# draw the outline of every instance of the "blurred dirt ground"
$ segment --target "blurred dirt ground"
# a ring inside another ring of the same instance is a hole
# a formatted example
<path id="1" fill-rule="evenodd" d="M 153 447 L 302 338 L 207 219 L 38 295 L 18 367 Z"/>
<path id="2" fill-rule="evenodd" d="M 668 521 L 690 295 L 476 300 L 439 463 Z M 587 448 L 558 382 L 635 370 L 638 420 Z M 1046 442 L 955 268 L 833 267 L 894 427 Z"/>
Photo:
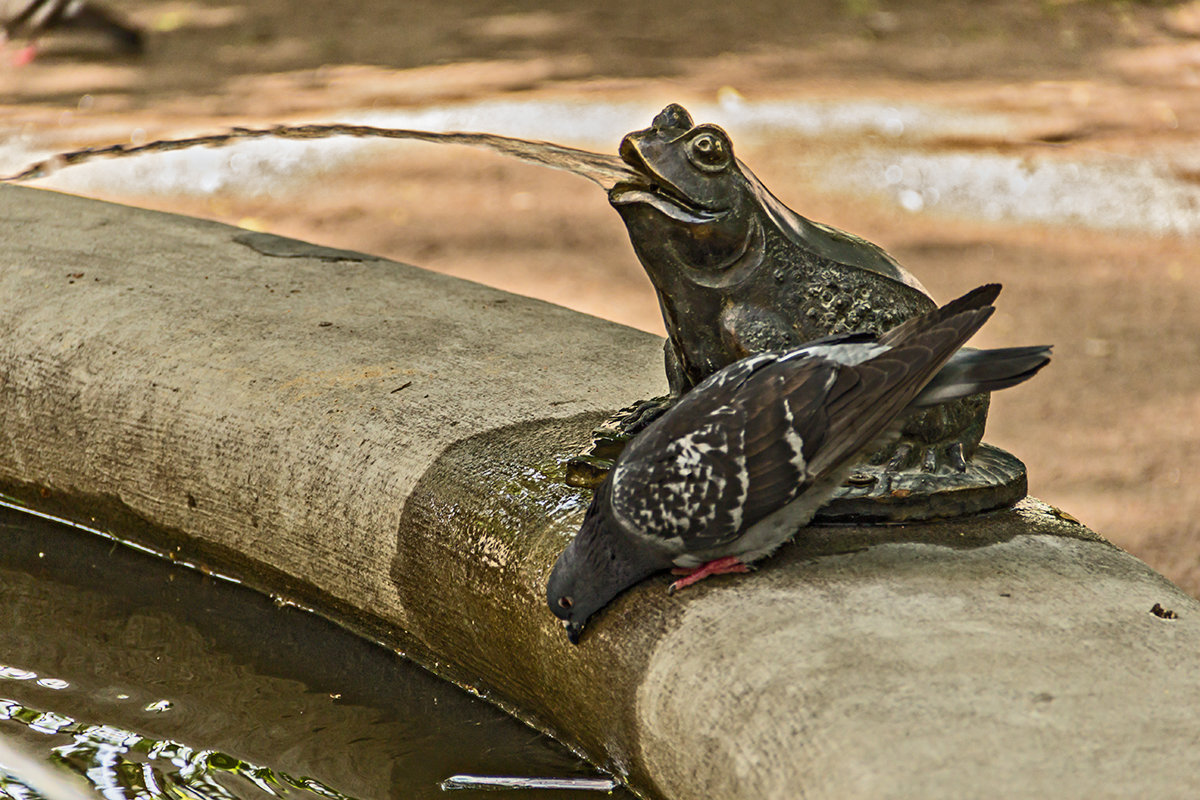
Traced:
<path id="1" fill-rule="evenodd" d="M 336 118 L 337 113 L 490 99 L 712 103 L 723 92 L 754 100 L 873 100 L 1011 115 L 1022 122 L 1014 131 L 932 138 L 917 145 L 924 153 L 992 153 L 1067 160 L 1099 154 L 1141 160 L 1172 153 L 1179 181 L 1200 182 L 1200 3 L 1034 2 L 688 2 L 575 4 L 438 0 L 341 2 L 114 2 L 113 6 L 150 31 L 149 53 L 140 60 L 109 59 L 86 37 L 46 36 L 41 57 L 27 67 L 0 66 L 0 132 L 69 147 L 221 130 L 232 125 Z M 739 155 L 790 207 L 807 216 L 856 232 L 886 247 L 942 301 L 986 280 L 1006 283 L 999 312 L 980 337 L 983 345 L 1054 342 L 1055 362 L 1034 381 L 995 399 L 987 438 L 1027 461 L 1032 492 L 1067 511 L 1159 569 L 1196 596 L 1200 591 L 1200 257 L 1196 237 L 978 219 L 949 211 L 907 212 L 889 198 L 818 179 L 815 167 L 865 143 L 831 133 L 739 144 Z M 387 256 L 543 298 L 652 331 L 662 331 L 654 296 L 603 193 L 577 178 L 460 149 L 427 147 L 416 158 L 408 145 L 312 178 L 306 190 L 249 197 L 232 193 L 114 198 Z M 629 131 L 650 122 L 630 118 Z"/>

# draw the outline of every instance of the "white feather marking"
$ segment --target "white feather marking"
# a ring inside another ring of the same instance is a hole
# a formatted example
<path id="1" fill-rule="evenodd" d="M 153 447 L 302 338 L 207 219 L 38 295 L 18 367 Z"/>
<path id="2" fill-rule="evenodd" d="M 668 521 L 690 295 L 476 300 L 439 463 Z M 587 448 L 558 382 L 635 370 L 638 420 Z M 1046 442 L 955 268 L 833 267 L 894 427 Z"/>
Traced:
<path id="1" fill-rule="evenodd" d="M 780 360 L 791 360 L 802 357 L 819 357 L 846 366 L 858 365 L 887 351 L 889 347 L 879 344 L 849 343 L 845 344 L 829 344 L 815 345 L 800 348 L 785 355 Z"/>
<path id="2" fill-rule="evenodd" d="M 769 555 L 811 521 L 817 510 L 827 502 L 835 489 L 851 471 L 855 462 L 851 461 L 842 465 L 806 490 L 791 502 L 751 526 L 736 542 L 713 551 L 688 553 L 686 559 L 696 559 L 700 565 L 719 557 L 734 555 L 747 564 Z M 691 566 L 678 557 L 674 562 L 680 566 Z"/>
<path id="3" fill-rule="evenodd" d="M 740 529 L 743 520 L 745 504 L 748 497 L 749 483 L 749 474 L 744 453 L 744 447 L 740 440 L 744 438 L 744 431 L 739 431 L 738 453 L 731 455 L 734 461 L 735 475 L 738 482 L 738 495 L 733 505 L 729 510 L 733 529 Z"/>
<path id="4" fill-rule="evenodd" d="M 795 429 L 794 415 L 789 400 L 784 397 L 783 402 L 786 424 L 784 432 L 784 440 L 791 450 L 793 454 L 790 462 L 801 476 L 805 475 L 806 461 L 803 455 L 804 440 Z"/>
<path id="5" fill-rule="evenodd" d="M 920 407 L 931 406 L 968 396 L 981 390 L 979 384 L 963 381 L 958 383 L 939 386 L 932 390 L 926 389 L 918 396 Z"/>
<path id="6" fill-rule="evenodd" d="M 779 356 L 774 353 L 765 353 L 752 356 L 727 366 L 711 375 L 696 387 L 693 391 L 703 392 L 724 386 L 736 380 L 743 380 L 762 364 L 775 361 Z"/>

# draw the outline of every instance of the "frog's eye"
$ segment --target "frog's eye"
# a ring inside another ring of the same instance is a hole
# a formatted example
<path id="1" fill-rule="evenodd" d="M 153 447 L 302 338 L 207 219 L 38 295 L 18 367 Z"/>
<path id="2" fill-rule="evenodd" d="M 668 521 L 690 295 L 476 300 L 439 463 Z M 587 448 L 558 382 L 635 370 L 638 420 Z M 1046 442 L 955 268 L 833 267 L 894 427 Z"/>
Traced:
<path id="1" fill-rule="evenodd" d="M 570 609 L 573 605 L 573 599 L 568 596 L 560 596 L 557 601 L 559 606 L 564 609 Z"/>
<path id="2" fill-rule="evenodd" d="M 707 171 L 719 171 L 725 168 L 729 162 L 729 151 L 721 137 L 711 132 L 705 132 L 698 135 L 687 144 L 687 154 L 692 163 L 701 169 Z"/>

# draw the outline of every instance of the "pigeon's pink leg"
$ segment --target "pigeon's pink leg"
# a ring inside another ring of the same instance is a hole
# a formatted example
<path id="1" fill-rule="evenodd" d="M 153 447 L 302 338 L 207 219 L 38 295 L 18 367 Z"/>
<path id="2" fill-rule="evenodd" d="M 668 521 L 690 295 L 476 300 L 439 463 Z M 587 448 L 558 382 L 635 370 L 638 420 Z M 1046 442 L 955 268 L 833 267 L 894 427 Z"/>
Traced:
<path id="1" fill-rule="evenodd" d="M 12 54 L 11 61 L 12 65 L 16 67 L 26 66 L 33 61 L 37 53 L 37 49 L 36 44 L 31 43 Z"/>
<path id="2" fill-rule="evenodd" d="M 685 576 L 674 582 L 668 588 L 668 592 L 672 594 L 705 578 L 714 575 L 733 573 L 745 573 L 751 571 L 750 567 L 734 556 L 728 556 L 708 562 L 693 570 L 683 569 L 673 569 L 672 574 L 681 574 Z"/>

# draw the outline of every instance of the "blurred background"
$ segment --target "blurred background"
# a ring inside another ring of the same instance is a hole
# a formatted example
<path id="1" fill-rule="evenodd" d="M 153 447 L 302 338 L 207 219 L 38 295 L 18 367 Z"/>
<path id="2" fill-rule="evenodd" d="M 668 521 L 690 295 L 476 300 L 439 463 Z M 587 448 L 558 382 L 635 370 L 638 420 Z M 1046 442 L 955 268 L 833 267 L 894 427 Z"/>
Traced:
<path id="1" fill-rule="evenodd" d="M 786 204 L 806 216 L 855 232 L 887 248 L 942 301 L 988 280 L 1006 284 L 997 315 L 979 338 L 982 345 L 1054 343 L 1056 360 L 1038 379 L 996 398 L 986 438 L 1028 462 L 1031 493 L 1060 507 L 1200 596 L 1200 2 L 861 0 L 554 3 L 547 0 L 346 0 L 336 3 L 107 0 L 106 11 L 143 37 L 140 55 L 91 25 L 14 33 L 0 57 L 0 171 L 9 174 L 49 154 L 78 147 L 220 132 L 232 126 L 334 121 L 437 130 L 476 130 L 547 140 L 612 153 L 623 133 L 646 126 L 663 104 L 680 101 L 700 120 L 726 126 L 741 157 Z M 315 142 L 261 142 L 93 163 L 60 171 L 32 185 L 187 214 L 389 257 L 552 301 L 656 333 L 663 332 L 655 297 L 603 192 L 583 179 L 452 145 L 330 140 Z"/>

